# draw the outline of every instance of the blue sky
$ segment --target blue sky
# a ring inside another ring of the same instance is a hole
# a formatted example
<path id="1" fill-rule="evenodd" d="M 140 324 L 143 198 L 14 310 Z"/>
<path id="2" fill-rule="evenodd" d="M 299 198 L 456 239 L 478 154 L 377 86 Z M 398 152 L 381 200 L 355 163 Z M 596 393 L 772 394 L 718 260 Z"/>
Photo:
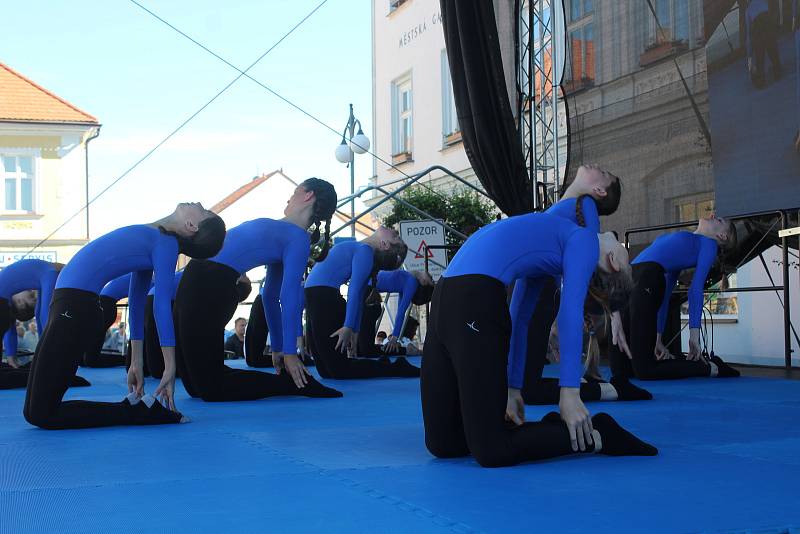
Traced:
<path id="1" fill-rule="evenodd" d="M 32 0 L 16 3 L 4 25 L 1 61 L 101 120 L 101 136 L 90 144 L 90 195 L 100 191 L 235 77 L 238 73 L 126 0 L 85 0 L 74 2 Z M 349 193 L 349 170 L 332 156 L 340 138 L 295 110 L 244 77 L 200 115 L 91 207 L 92 238 L 122 225 L 151 221 L 170 212 L 178 201 L 201 201 L 208 207 L 257 175 L 279 168 L 296 180 L 315 175 L 333 181 L 341 197 Z M 351 101 L 368 135 L 372 136 L 370 4 L 369 0 L 330 0 L 248 73 L 339 131 L 346 121 Z M 234 0 L 227 2 L 216 0 L 140 0 L 141 3 L 242 69 L 251 63 L 318 4 L 321 0 Z M 356 159 L 356 185 L 366 183 L 372 169 L 371 156 L 365 155 Z M 265 206 L 264 216 L 277 216 L 287 199 L 277 199 L 274 206 Z"/>

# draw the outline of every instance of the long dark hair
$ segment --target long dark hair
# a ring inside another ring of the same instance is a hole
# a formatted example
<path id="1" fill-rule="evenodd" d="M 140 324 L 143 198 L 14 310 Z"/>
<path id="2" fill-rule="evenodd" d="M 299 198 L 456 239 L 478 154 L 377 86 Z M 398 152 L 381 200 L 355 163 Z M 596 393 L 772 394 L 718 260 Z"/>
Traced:
<path id="1" fill-rule="evenodd" d="M 377 275 L 379 271 L 392 271 L 397 269 L 401 266 L 406 257 L 408 249 L 407 245 L 402 241 L 399 243 L 392 243 L 387 250 L 381 250 L 373 249 L 373 267 L 371 273 L 372 287 L 377 288 Z"/>
<path id="2" fill-rule="evenodd" d="M 324 221 L 324 232 L 322 248 L 319 253 L 314 259 L 317 262 L 323 261 L 327 256 L 330 246 L 330 229 L 331 219 L 336 209 L 337 199 L 337 195 L 334 186 L 325 180 L 316 177 L 312 177 L 307 179 L 300 184 L 303 188 L 314 193 L 315 197 L 314 207 L 311 220 L 314 226 L 312 231 L 311 240 L 311 244 L 320 243 L 321 233 L 320 228 Z"/>
<path id="3" fill-rule="evenodd" d="M 191 258 L 198 259 L 206 259 L 215 256 L 221 249 L 223 245 L 226 233 L 226 225 L 220 216 L 215 214 L 201 221 L 198 226 L 198 231 L 190 237 L 185 237 L 180 235 L 161 226 L 158 227 L 162 233 L 175 237 L 178 242 L 179 252 Z"/>
<path id="4" fill-rule="evenodd" d="M 604 171 L 608 176 L 612 178 L 612 182 L 606 190 L 606 195 L 600 199 L 595 201 L 597 205 L 599 216 L 607 216 L 616 212 L 620 203 L 622 192 L 621 181 L 619 177 L 613 174 Z"/>

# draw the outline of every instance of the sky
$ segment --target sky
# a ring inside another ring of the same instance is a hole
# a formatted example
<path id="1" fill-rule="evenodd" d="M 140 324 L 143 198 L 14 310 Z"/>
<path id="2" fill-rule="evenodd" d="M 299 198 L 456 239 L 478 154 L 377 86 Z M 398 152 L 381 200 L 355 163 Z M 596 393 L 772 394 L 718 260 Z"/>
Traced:
<path id="1" fill-rule="evenodd" d="M 102 190 L 237 76 L 237 72 L 127 0 L 30 1 L 14 3 L 12 18 L 6 18 L 0 49 L 0 61 L 99 119 L 102 125 L 100 136 L 89 145 L 90 198 Z M 152 221 L 170 213 L 179 201 L 200 201 L 208 208 L 259 174 L 280 168 L 297 181 L 314 175 L 332 181 L 341 197 L 349 194 L 350 170 L 333 156 L 342 137 L 319 125 L 246 78 L 242 78 L 144 162 L 92 204 L 90 233 L 93 238 L 121 226 Z M 372 137 L 370 0 L 330 0 L 247 73 L 340 132 L 348 120 L 350 102 L 367 135 Z M 141 4 L 243 70 L 268 49 L 323 0 L 138 0 Z M 356 187 L 367 182 L 372 173 L 371 155 L 356 156 Z M 287 199 L 277 198 L 264 208 L 264 216 L 279 216 Z"/>

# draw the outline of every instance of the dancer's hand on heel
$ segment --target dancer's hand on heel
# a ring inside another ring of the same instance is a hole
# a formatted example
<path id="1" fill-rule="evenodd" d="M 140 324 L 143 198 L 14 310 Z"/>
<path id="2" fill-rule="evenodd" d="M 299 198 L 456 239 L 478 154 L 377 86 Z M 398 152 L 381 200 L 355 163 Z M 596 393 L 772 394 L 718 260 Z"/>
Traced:
<path id="1" fill-rule="evenodd" d="M 630 359 L 632 359 L 632 354 L 628 346 L 620 313 L 619 310 L 611 313 L 611 320 L 612 342 L 622 352 Z"/>
<path id="2" fill-rule="evenodd" d="M 506 421 L 512 422 L 518 426 L 523 424 L 525 421 L 525 409 L 524 402 L 519 389 L 509 387 L 508 390 L 507 406 L 505 416 Z"/>
<path id="3" fill-rule="evenodd" d="M 170 370 L 165 369 L 158 387 L 155 391 L 153 396 L 160 400 L 163 406 L 168 407 L 171 411 L 177 412 L 174 400 L 175 378 L 175 370 L 174 368 Z"/>
<path id="4" fill-rule="evenodd" d="M 344 326 L 335 332 L 329 337 L 334 338 L 334 337 L 338 338 L 335 346 L 336 350 L 343 353 L 349 350 L 352 344 L 351 338 L 353 337 L 353 330 L 348 327 Z"/>
<path id="5" fill-rule="evenodd" d="M 690 328 L 689 345 L 689 351 L 687 356 L 687 360 L 694 361 L 701 361 L 703 357 L 701 352 L 700 343 L 700 328 Z"/>
<path id="6" fill-rule="evenodd" d="M 127 380 L 129 393 L 134 393 L 138 399 L 144 395 L 144 379 L 142 365 L 132 361 L 129 369 L 128 370 Z"/>
<path id="7" fill-rule="evenodd" d="M 561 387 L 560 392 L 559 411 L 560 409 L 561 419 L 567 424 L 573 451 L 585 451 L 587 446 L 593 444 L 592 435 L 593 429 L 589 411 L 585 406 L 580 398 L 580 388 Z"/>
<path id="8" fill-rule="evenodd" d="M 283 360 L 283 364 L 286 370 L 292 378 L 296 386 L 299 388 L 305 387 L 308 382 L 307 376 L 311 376 L 297 355 L 284 355 Z"/>
<path id="9" fill-rule="evenodd" d="M 285 369 L 284 354 L 280 352 L 273 351 L 271 356 L 272 358 L 273 366 L 275 370 L 276 374 L 280 374 Z"/>

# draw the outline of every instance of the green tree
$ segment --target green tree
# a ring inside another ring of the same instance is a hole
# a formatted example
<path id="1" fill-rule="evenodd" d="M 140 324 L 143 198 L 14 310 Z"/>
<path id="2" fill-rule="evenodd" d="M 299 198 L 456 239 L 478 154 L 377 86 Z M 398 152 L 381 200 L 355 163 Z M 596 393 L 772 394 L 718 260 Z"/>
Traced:
<path id="1" fill-rule="evenodd" d="M 443 219 L 445 223 L 460 232 L 468 236 L 483 226 L 495 220 L 497 212 L 496 207 L 489 201 L 474 191 L 464 188 L 456 189 L 448 194 L 439 193 L 425 187 L 413 186 L 401 193 L 400 198 L 419 209 L 430 214 L 434 219 Z M 392 226 L 403 220 L 416 220 L 427 219 L 400 202 L 394 202 L 392 210 L 382 221 L 387 226 Z M 448 244 L 461 244 L 463 240 L 450 232 L 446 232 Z"/>

